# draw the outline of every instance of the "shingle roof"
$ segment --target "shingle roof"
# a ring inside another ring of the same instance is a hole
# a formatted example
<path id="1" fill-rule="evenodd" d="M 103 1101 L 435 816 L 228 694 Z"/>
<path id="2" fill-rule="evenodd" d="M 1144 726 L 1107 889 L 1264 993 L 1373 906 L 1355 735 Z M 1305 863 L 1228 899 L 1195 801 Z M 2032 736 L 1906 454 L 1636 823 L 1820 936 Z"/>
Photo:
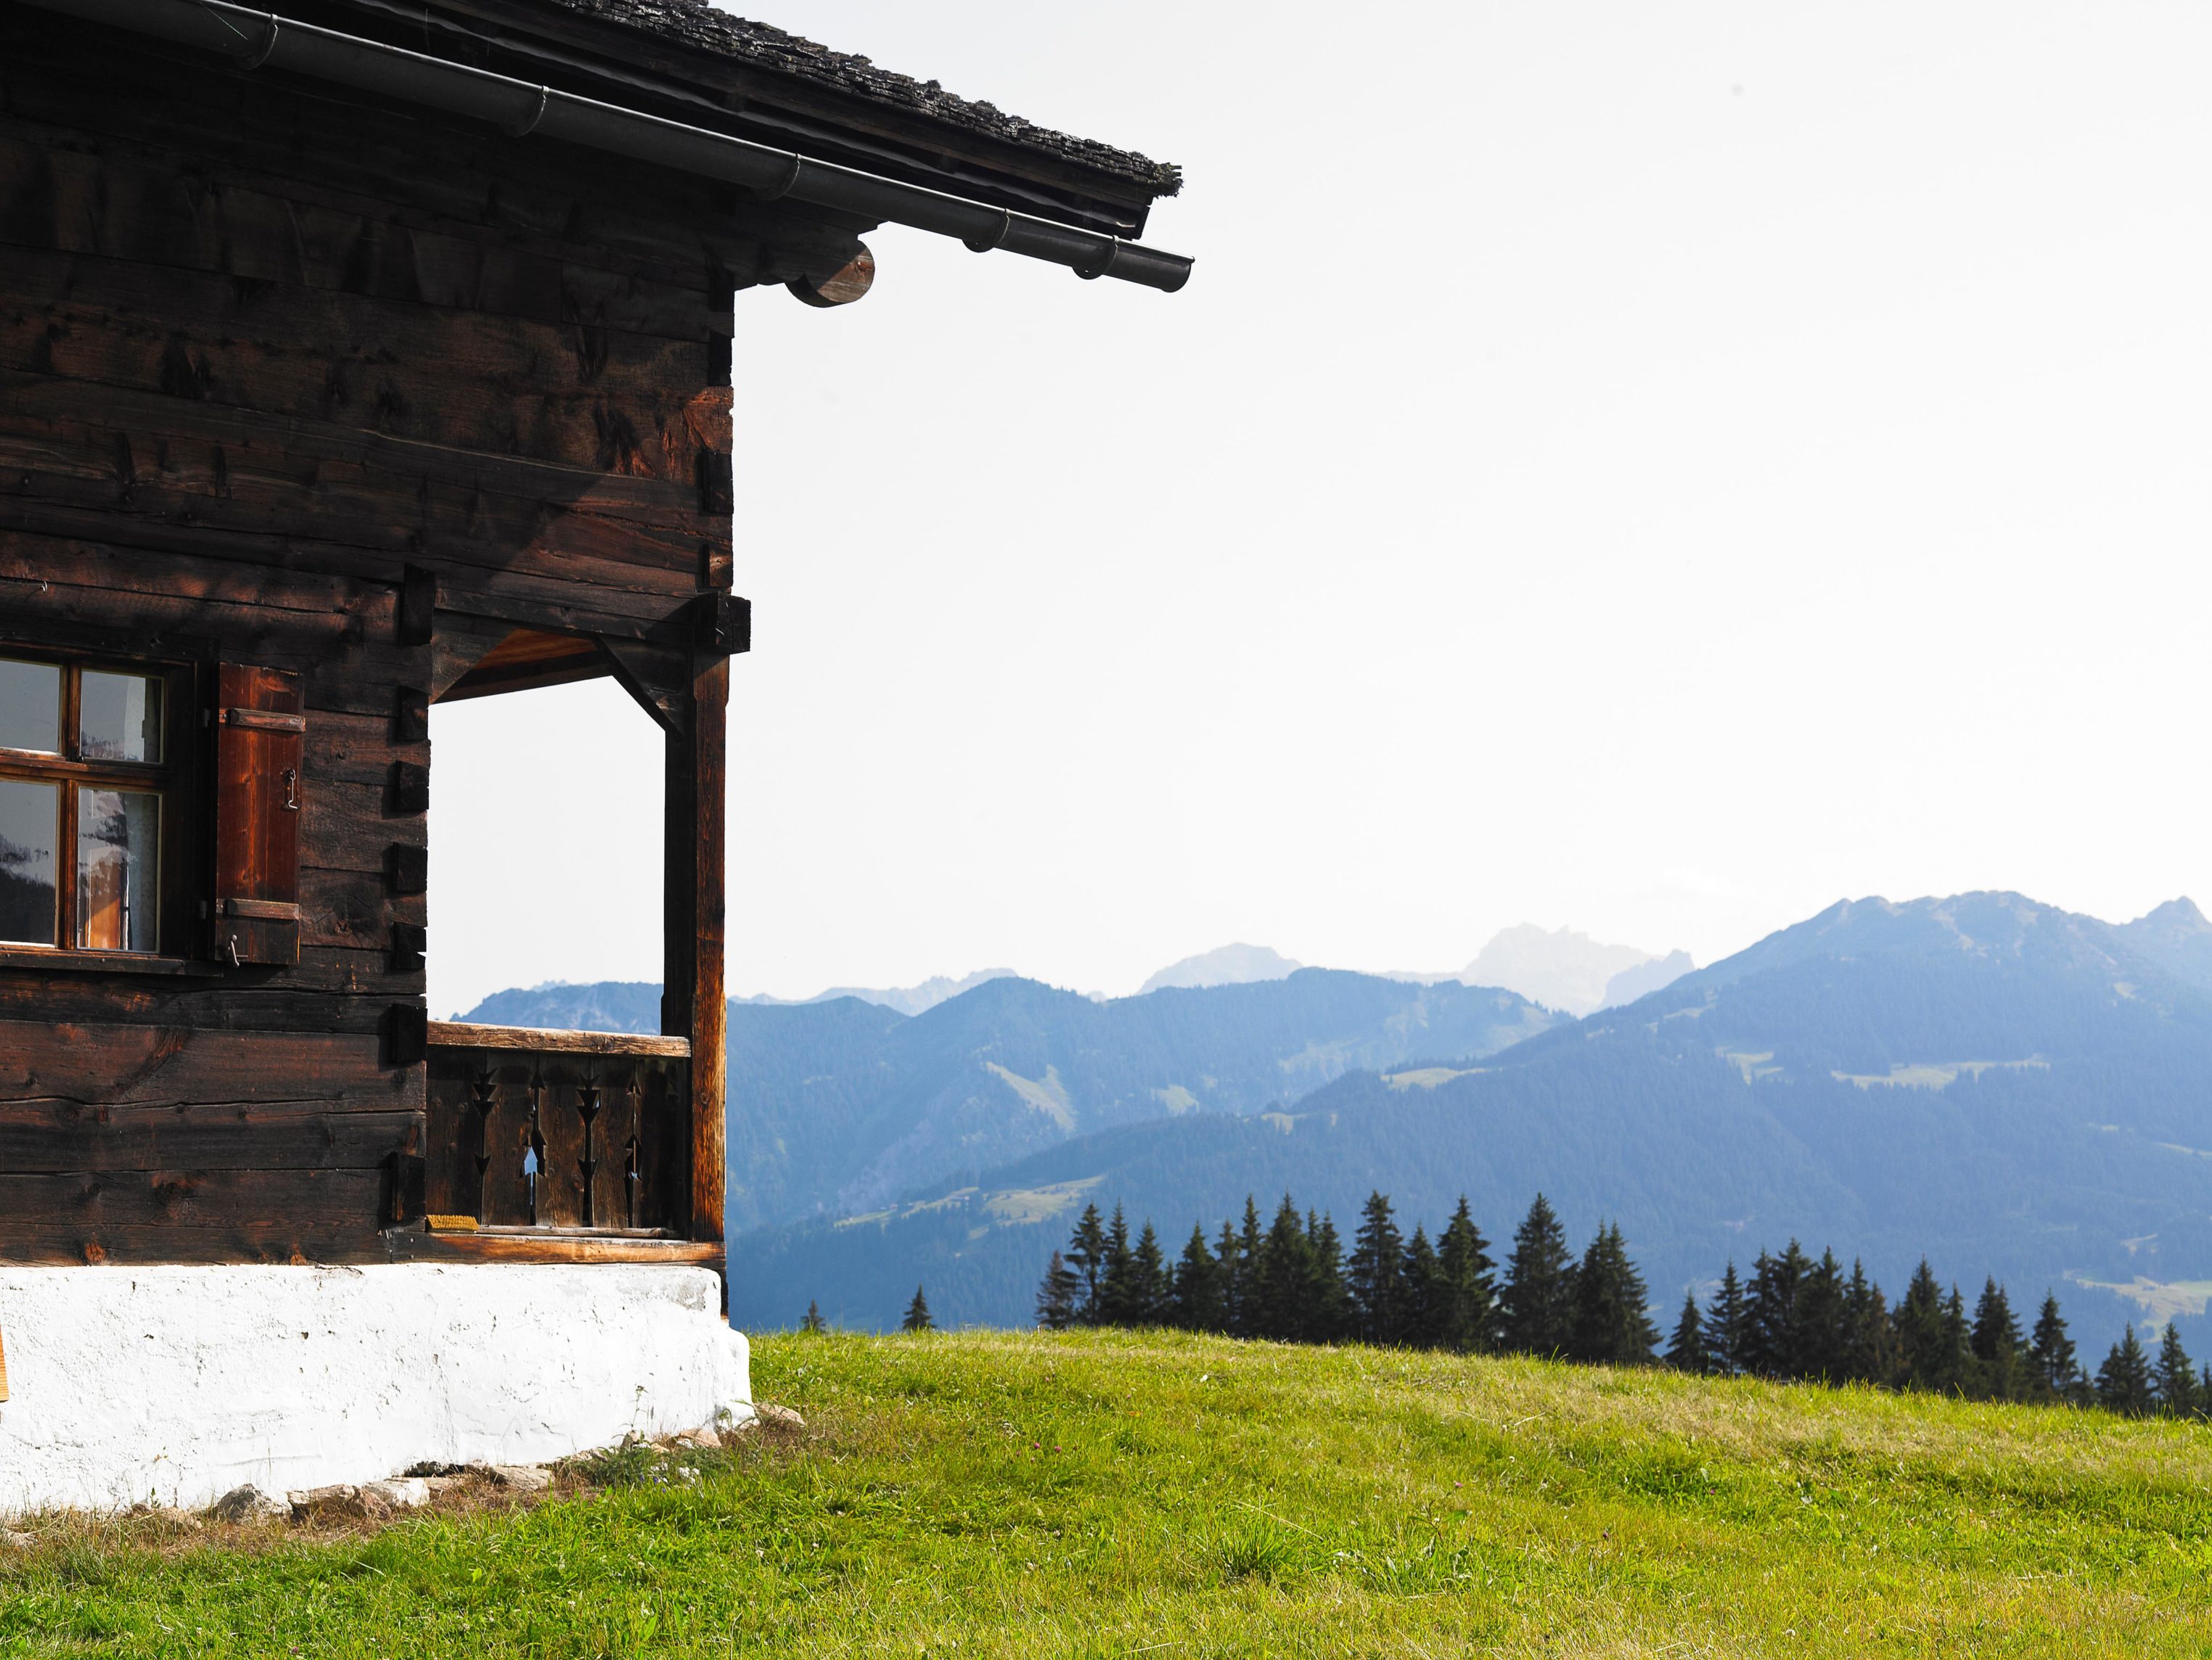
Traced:
<path id="1" fill-rule="evenodd" d="M 858 97 L 1051 155 L 1068 163 L 1134 181 L 1158 196 L 1175 196 L 1182 182 L 1179 167 L 1037 125 L 982 101 L 969 100 L 947 92 L 935 81 L 921 81 L 879 68 L 865 57 L 837 52 L 802 37 L 715 9 L 702 0 L 550 0 L 597 18 L 653 33 L 722 57 L 844 91 Z"/>

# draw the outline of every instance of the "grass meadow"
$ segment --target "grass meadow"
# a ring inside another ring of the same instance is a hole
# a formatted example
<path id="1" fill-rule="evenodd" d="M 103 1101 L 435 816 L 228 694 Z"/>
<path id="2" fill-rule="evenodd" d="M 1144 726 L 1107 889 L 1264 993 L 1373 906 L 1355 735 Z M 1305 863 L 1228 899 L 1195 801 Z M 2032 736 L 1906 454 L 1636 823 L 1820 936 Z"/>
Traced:
<path id="1" fill-rule="evenodd" d="M 2078 1412 L 1376 1350 L 1297 1348 L 1171 1334 L 770 1336 L 755 1346 L 757 1392 L 805 1415 L 805 1430 L 754 1430 L 722 1454 L 637 1448 L 580 1463 L 542 1504 L 464 1503 L 374 1529 L 192 1528 L 161 1518 L 34 1520 L 33 1548 L 0 1552 L 0 1655 L 464 1657 L 793 1656 L 2212 1656 L 2212 1430 Z"/>

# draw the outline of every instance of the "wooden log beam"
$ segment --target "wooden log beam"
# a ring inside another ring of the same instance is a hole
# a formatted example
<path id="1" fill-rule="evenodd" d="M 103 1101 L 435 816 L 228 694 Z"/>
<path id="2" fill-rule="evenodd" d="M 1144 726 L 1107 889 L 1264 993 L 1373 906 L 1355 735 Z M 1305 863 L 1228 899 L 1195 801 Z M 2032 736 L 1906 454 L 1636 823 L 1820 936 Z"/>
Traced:
<path id="1" fill-rule="evenodd" d="M 725 863 L 728 662 L 718 657 L 707 663 L 693 681 L 686 716 L 669 735 L 665 815 L 664 1032 L 689 1036 L 692 1057 L 690 1233 L 694 1242 L 720 1242 L 724 1237 L 726 1132 Z"/>
<path id="2" fill-rule="evenodd" d="M 318 1100 L 328 1106 L 374 1111 L 420 1111 L 423 1102 L 422 1078 L 380 1067 L 374 1037 L 338 1033 L 291 1033 L 40 1019 L 0 1019 L 0 1101 L 55 1100 L 100 1106 Z"/>
<path id="3" fill-rule="evenodd" d="M 450 1021 L 431 1021 L 428 1031 L 431 1046 L 534 1054 L 573 1054 L 687 1059 L 692 1050 L 686 1037 L 639 1033 L 527 1028 Z"/>
<path id="4" fill-rule="evenodd" d="M 553 1263 L 623 1263 L 702 1266 L 723 1270 L 726 1250 L 720 1243 L 579 1233 L 564 1234 L 540 1229 L 440 1233 L 417 1229 L 392 1229 L 383 1235 L 384 1246 L 392 1260 Z"/>
<path id="5" fill-rule="evenodd" d="M 873 254 L 863 245 L 845 264 L 818 279 L 811 275 L 793 279 L 787 284 L 787 290 L 806 305 L 817 308 L 831 308 L 855 302 L 869 293 L 877 271 Z"/>
<path id="6" fill-rule="evenodd" d="M 0 1102 L 0 1168 L 15 1175 L 141 1172 L 151 1169 L 234 1170 L 380 1169 L 392 1153 L 416 1151 L 425 1124 L 422 1111 L 337 1109 L 329 1100 L 211 1103 L 168 1106 L 126 1106 L 88 1107 L 75 1101 L 52 1100 Z"/>
<path id="7" fill-rule="evenodd" d="M 0 1174 L 0 1261 L 27 1263 L 261 1262 L 335 1263 L 374 1261 L 386 1257 L 377 1227 L 386 1177 L 380 1171 L 252 1169 Z"/>

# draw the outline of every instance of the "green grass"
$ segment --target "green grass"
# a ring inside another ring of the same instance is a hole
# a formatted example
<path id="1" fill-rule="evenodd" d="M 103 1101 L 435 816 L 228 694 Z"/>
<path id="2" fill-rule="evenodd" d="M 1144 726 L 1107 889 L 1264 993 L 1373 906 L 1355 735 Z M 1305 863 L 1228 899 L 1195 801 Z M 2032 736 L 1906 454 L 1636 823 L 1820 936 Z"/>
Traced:
<path id="1" fill-rule="evenodd" d="M 770 1337 L 756 1347 L 759 1391 L 806 1415 L 804 1433 L 752 1434 L 735 1453 L 600 1459 L 593 1487 L 530 1509 L 429 1516 L 364 1537 L 307 1538 L 281 1528 L 193 1543 L 152 1522 L 47 1523 L 36 1550 L 0 1556 L 0 1654 L 459 1656 L 826 1655 L 2212 1656 L 2212 1437 L 2206 1429 L 2070 1412 L 1352 1349 L 1324 1351 L 1158 1335 L 975 1336 Z"/>

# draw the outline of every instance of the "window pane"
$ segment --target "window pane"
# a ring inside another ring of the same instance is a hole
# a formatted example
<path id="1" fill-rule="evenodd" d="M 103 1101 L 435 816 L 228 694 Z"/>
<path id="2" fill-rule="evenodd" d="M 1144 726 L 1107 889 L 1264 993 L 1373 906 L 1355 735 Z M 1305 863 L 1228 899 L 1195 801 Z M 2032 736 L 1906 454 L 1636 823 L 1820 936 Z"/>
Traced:
<path id="1" fill-rule="evenodd" d="M 80 752 L 83 759 L 158 763 L 161 758 L 161 682 L 155 678 L 86 670 L 81 676 Z"/>
<path id="2" fill-rule="evenodd" d="M 59 752 L 61 672 L 55 665 L 0 659 L 0 748 L 48 753 Z"/>
<path id="3" fill-rule="evenodd" d="M 57 881 L 56 846 L 58 831 L 59 789 L 54 785 L 0 778 L 0 942 L 52 946 L 56 942 Z"/>
<path id="4" fill-rule="evenodd" d="M 80 922 L 77 943 L 83 948 L 149 952 L 157 949 L 158 845 L 161 797 L 154 792 L 84 789 L 79 791 L 78 869 Z"/>

